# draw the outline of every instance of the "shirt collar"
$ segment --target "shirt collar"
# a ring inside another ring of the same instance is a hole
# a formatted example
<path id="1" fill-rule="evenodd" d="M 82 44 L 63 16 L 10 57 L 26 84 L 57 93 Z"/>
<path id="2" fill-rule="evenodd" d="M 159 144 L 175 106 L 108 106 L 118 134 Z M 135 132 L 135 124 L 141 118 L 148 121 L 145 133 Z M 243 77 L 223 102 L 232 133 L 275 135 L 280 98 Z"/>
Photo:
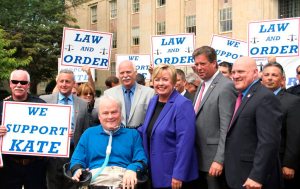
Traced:
<path id="1" fill-rule="evenodd" d="M 130 89 L 130 91 L 134 94 L 136 87 L 136 81 L 134 84 Z M 122 85 L 122 89 L 124 93 L 126 92 L 126 88 L 123 86 Z"/>
<path id="2" fill-rule="evenodd" d="M 258 79 L 256 80 L 255 80 L 243 91 L 242 92 L 243 98 L 246 96 L 252 86 L 260 80 Z"/>
<path id="3" fill-rule="evenodd" d="M 58 100 L 61 101 L 66 97 L 60 93 L 59 92 Z M 67 96 L 72 103 L 73 101 L 73 95 L 71 94 L 68 96 Z"/>
<path id="4" fill-rule="evenodd" d="M 109 135 L 109 131 L 104 129 L 102 125 L 100 123 L 100 133 L 102 134 Z M 122 131 L 122 127 L 120 126 L 115 130 L 113 132 L 113 136 L 116 135 L 120 134 Z"/>
<path id="5" fill-rule="evenodd" d="M 182 93 L 181 91 L 181 95 L 184 96 L 186 92 L 186 89 L 184 89 Z"/>
<path id="6" fill-rule="evenodd" d="M 208 88 L 212 82 L 219 73 L 218 69 L 211 78 L 206 81 L 204 81 L 206 89 L 208 89 Z"/>
<path id="7" fill-rule="evenodd" d="M 274 95 L 277 95 L 282 88 L 280 87 L 272 93 L 276 94 Z"/>

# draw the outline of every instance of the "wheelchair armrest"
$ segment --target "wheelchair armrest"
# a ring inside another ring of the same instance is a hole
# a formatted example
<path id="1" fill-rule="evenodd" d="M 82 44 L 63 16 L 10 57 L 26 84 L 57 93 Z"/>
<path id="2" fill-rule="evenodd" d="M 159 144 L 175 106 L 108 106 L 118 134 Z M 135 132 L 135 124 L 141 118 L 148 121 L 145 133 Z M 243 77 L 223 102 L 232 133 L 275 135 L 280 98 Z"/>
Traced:
<path id="1" fill-rule="evenodd" d="M 84 170 L 82 170 L 82 175 L 80 177 L 80 181 L 78 182 L 72 179 L 72 173 L 70 169 L 70 162 L 63 164 L 63 173 L 66 178 L 70 180 L 74 183 L 79 186 L 88 186 L 90 184 L 92 177 L 92 173 L 88 171 Z"/>

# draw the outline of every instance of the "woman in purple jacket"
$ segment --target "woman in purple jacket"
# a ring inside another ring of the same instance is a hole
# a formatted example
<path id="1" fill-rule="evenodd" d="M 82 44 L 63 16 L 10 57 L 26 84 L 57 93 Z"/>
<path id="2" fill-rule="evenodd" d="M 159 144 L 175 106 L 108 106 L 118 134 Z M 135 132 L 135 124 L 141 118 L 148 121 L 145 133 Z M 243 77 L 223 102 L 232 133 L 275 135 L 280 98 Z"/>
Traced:
<path id="1" fill-rule="evenodd" d="M 139 128 L 143 139 L 143 145 L 150 162 L 150 175 L 153 188 L 170 188 L 174 189 L 187 188 L 195 188 L 193 180 L 197 179 L 198 176 L 196 151 L 195 150 L 195 115 L 192 102 L 181 95 L 174 89 L 175 84 L 177 79 L 175 67 L 171 65 L 161 64 L 153 70 L 153 83 L 156 94 L 151 100 L 148 107 L 143 126 Z"/>

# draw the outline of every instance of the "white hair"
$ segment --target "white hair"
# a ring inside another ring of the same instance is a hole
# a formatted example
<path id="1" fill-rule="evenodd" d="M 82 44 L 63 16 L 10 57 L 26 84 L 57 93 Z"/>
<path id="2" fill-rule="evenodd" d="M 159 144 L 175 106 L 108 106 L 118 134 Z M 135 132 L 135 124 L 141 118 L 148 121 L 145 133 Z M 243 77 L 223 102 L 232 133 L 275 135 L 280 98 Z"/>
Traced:
<path id="1" fill-rule="evenodd" d="M 14 75 L 16 74 L 20 74 L 17 72 L 22 72 L 26 74 L 28 82 L 30 82 L 30 77 L 29 73 L 25 70 L 19 69 L 12 71 L 10 75 L 10 80 L 12 80 Z"/>

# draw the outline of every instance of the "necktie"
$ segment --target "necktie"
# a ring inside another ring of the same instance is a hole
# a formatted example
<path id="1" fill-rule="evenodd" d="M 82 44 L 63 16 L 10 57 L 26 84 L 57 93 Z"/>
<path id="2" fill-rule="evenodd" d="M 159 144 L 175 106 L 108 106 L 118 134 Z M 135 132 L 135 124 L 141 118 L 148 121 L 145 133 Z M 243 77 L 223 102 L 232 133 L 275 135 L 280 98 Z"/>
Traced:
<path id="1" fill-rule="evenodd" d="M 243 93 L 239 93 L 237 98 L 236 101 L 234 112 L 229 126 L 230 127 L 232 123 L 234 117 L 238 109 L 241 104 L 243 95 L 241 94 Z"/>
<path id="2" fill-rule="evenodd" d="M 202 82 L 200 92 L 197 99 L 195 103 L 195 105 L 194 109 L 196 113 L 197 113 L 197 112 L 199 109 L 201 102 L 204 90 L 205 90 L 205 82 Z"/>
<path id="3" fill-rule="evenodd" d="M 125 97 L 124 100 L 125 98 L 125 103 L 126 117 L 126 123 L 128 122 L 129 114 L 130 116 L 131 102 L 131 91 L 130 89 L 126 89 L 125 93 Z"/>
<path id="4" fill-rule="evenodd" d="M 68 101 L 70 99 L 68 97 L 64 97 L 63 99 L 64 105 L 68 105 Z"/>

